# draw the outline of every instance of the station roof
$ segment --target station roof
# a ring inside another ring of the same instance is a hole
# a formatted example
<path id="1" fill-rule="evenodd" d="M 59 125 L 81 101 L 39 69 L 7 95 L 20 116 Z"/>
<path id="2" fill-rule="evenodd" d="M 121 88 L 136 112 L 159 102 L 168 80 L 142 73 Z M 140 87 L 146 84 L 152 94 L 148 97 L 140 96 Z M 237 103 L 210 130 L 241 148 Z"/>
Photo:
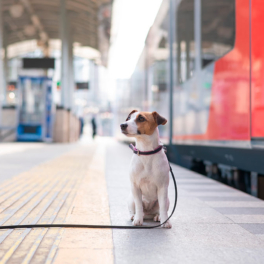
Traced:
<path id="1" fill-rule="evenodd" d="M 27 40 L 37 39 L 39 45 L 47 45 L 50 39 L 60 39 L 60 4 L 61 0 L 2 0 L 2 5 L 4 28 L 5 36 L 4 34 L 5 45 L 8 45 Z M 101 53 L 103 64 L 106 64 L 107 56 L 109 45 L 111 21 L 111 12 L 112 0 L 66 0 L 66 6 L 72 34 L 73 42 L 77 42 L 82 46 L 88 46 L 100 51 Z"/>

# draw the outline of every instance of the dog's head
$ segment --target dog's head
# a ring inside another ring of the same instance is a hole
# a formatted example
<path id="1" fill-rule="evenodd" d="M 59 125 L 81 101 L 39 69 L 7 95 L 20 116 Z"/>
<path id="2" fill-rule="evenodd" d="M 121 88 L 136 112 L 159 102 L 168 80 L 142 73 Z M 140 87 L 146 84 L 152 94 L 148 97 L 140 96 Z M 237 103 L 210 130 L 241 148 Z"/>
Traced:
<path id="1" fill-rule="evenodd" d="M 141 135 L 152 135 L 158 125 L 164 125 L 168 122 L 167 121 L 164 117 L 160 116 L 157 112 L 140 112 L 136 110 L 133 110 L 128 116 L 125 122 L 120 125 L 122 133 L 130 137 L 135 137 Z"/>

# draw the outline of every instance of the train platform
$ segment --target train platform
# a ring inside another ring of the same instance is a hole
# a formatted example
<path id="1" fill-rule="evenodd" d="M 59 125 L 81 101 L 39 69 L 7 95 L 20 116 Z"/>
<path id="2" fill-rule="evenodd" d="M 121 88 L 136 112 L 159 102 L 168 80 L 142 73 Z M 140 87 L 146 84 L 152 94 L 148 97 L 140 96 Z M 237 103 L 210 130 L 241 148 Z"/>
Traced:
<path id="1" fill-rule="evenodd" d="M 132 263 L 263 263 L 264 255 L 264 201 L 258 199 L 218 182 L 178 166 L 172 165 L 177 181 L 179 195 L 177 209 L 171 220 L 172 229 L 124 230 L 52 228 L 4 230 L 0 230 L 0 263 L 57 263 L 61 264 L 86 263 L 115 263 L 119 264 Z M 97 138 L 94 142 L 85 138 L 81 142 L 73 144 L 9 143 L 0 145 L 0 225 L 48 223 L 131 225 L 126 203 L 130 189 L 128 169 L 132 153 L 128 146 L 109 138 Z M 171 180 L 169 192 L 172 207 L 174 200 L 174 188 Z"/>

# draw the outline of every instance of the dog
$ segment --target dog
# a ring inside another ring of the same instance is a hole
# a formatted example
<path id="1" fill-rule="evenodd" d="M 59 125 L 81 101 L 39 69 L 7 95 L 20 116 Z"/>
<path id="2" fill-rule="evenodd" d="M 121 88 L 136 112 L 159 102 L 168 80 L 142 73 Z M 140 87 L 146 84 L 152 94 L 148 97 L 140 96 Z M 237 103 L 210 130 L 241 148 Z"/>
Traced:
<path id="1" fill-rule="evenodd" d="M 128 208 L 134 226 L 143 226 L 143 219 L 153 219 L 154 221 L 163 223 L 168 219 L 169 200 L 168 196 L 169 176 L 169 172 L 170 170 L 167 158 L 163 148 L 160 147 L 159 133 L 158 126 L 167 124 L 167 120 L 156 112 L 140 112 L 134 109 L 128 116 L 125 122 L 120 125 L 122 133 L 128 137 L 134 137 L 136 142 L 135 150 L 146 152 L 152 151 L 160 149 L 160 151 L 150 155 L 133 155 L 129 170 L 129 174 L 131 183 L 131 194 L 128 201 Z M 172 226 L 169 220 L 162 227 L 167 228 L 171 228 Z"/>

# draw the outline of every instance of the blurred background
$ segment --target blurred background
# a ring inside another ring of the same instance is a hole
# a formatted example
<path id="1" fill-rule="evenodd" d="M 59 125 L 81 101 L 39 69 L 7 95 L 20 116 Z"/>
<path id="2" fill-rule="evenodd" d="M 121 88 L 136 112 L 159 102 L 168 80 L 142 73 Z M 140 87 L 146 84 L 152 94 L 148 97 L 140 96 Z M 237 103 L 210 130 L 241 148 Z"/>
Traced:
<path id="1" fill-rule="evenodd" d="M 150 1 L 112 0 L 50 0 L 46 1 L 30 0 L 0 0 L 0 48 L 1 52 L 0 75 L 0 103 L 1 107 L 0 130 L 0 141 L 22 141 L 69 142 L 76 141 L 79 136 L 80 125 L 90 124 L 92 119 L 96 120 L 97 134 L 104 136 L 113 136 L 116 131 L 114 114 L 120 106 L 118 102 L 124 97 L 123 86 L 127 85 L 144 46 L 146 36 L 154 20 L 162 1 L 158 0 Z M 126 106 L 122 111 L 128 111 Z"/>
<path id="2" fill-rule="evenodd" d="M 168 146 L 168 155 L 171 161 L 228 184 L 253 195 L 264 198 L 264 167 L 262 163 L 264 156 L 264 80 L 263 76 L 264 48 L 264 40 L 262 36 L 264 3 L 260 0 L 75 0 L 0 0 L 0 142 L 30 141 L 62 143 L 78 141 L 84 130 L 92 136 L 110 136 L 122 141 L 127 141 L 120 133 L 119 125 L 132 110 L 156 111 L 168 119 L 168 125 L 160 127 L 161 141 Z"/>

